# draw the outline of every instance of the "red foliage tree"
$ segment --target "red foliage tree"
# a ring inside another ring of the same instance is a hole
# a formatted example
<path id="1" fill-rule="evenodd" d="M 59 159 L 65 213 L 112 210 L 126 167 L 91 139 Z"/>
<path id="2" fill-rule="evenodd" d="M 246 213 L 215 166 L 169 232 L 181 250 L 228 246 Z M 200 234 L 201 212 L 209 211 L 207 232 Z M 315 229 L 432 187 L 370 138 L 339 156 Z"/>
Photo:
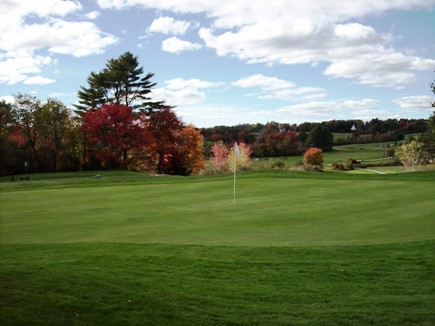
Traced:
<path id="1" fill-rule="evenodd" d="M 179 152 L 182 145 L 180 142 L 180 134 L 183 128 L 183 125 L 173 110 L 169 107 L 165 107 L 158 111 L 152 111 L 146 121 L 146 127 L 151 137 L 151 140 L 147 148 L 149 155 L 149 168 L 155 170 L 158 174 L 167 173 L 173 173 L 172 157 Z"/>
<path id="2" fill-rule="evenodd" d="M 146 134 L 139 115 L 135 113 L 127 106 L 110 103 L 104 105 L 99 109 L 87 111 L 83 117 L 83 131 L 87 138 L 90 149 L 95 155 L 106 167 L 119 168 L 123 168 L 127 167 L 129 159 L 129 152 L 143 146 L 147 140 Z"/>

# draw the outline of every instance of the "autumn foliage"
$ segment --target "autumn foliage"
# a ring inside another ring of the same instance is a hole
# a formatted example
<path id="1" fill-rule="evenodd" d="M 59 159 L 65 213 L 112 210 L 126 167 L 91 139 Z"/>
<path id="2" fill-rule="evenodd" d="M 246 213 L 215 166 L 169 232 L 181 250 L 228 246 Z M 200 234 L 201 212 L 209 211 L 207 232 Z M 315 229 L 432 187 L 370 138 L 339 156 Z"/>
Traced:
<path id="1" fill-rule="evenodd" d="M 251 163 L 250 158 L 252 151 L 250 146 L 244 143 L 239 143 L 238 145 L 240 153 L 237 156 L 234 151 L 234 145 L 230 148 L 225 144 L 221 141 L 217 141 L 211 148 L 212 156 L 210 159 L 211 166 L 214 172 L 220 173 L 223 172 L 233 171 L 234 167 L 234 155 L 236 155 L 236 164 L 238 170 L 241 170 L 249 168 Z"/>
<path id="2" fill-rule="evenodd" d="M 218 141 L 211 147 L 212 157 L 210 158 L 210 162 L 212 166 L 213 171 L 218 172 L 224 172 L 229 170 L 228 155 L 228 146 L 221 141 Z"/>
<path id="3" fill-rule="evenodd" d="M 322 150 L 314 147 L 309 149 L 304 153 L 303 159 L 304 161 L 304 166 L 307 170 L 314 171 L 321 171 L 323 168 L 323 157 Z"/>
<path id="4" fill-rule="evenodd" d="M 87 111 L 83 117 L 83 131 L 87 139 L 88 155 L 93 155 L 101 161 L 104 166 L 112 168 L 124 168 L 128 166 L 131 151 L 143 146 L 146 141 L 145 133 L 140 116 L 136 114 L 127 106 L 110 103 L 104 105 L 99 109 Z"/>
<path id="5" fill-rule="evenodd" d="M 106 168 L 127 168 L 158 173 L 186 175 L 199 173 L 203 169 L 204 161 L 202 151 L 202 135 L 193 127 L 184 125 L 169 106 L 152 112 L 148 115 L 144 113 L 137 113 L 127 106 L 112 103 L 104 105 L 98 109 L 86 112 L 83 117 L 83 131 L 87 140 L 87 154 L 89 159 L 94 155 Z"/>

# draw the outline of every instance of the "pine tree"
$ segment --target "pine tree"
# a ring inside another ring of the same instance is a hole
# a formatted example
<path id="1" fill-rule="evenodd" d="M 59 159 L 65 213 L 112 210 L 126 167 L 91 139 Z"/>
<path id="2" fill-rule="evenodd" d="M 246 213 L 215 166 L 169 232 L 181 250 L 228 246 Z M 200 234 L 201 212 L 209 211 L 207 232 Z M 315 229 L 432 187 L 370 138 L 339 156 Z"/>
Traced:
<path id="1" fill-rule="evenodd" d="M 143 67 L 140 67 L 137 56 L 133 56 L 129 51 L 117 58 L 108 60 L 104 69 L 97 73 L 91 72 L 87 79 L 88 87 L 81 87 L 78 93 L 79 102 L 76 106 L 78 113 L 93 109 L 99 108 L 106 103 L 113 103 L 117 105 L 125 105 L 133 109 L 138 109 L 149 112 L 161 109 L 163 102 L 153 102 L 149 96 L 152 88 L 156 86 L 156 83 L 151 81 L 154 74 L 150 72 L 144 76 Z"/>

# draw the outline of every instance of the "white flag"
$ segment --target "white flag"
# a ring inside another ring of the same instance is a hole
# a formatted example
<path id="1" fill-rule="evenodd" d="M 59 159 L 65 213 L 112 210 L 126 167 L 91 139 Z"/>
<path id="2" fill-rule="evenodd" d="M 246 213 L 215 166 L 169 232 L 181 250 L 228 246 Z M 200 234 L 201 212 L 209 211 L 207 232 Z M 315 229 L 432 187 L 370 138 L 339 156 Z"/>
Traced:
<path id="1" fill-rule="evenodd" d="M 235 142 L 234 148 L 236 155 L 236 156 L 240 156 L 241 155 L 240 150 L 238 146 L 237 142 Z"/>

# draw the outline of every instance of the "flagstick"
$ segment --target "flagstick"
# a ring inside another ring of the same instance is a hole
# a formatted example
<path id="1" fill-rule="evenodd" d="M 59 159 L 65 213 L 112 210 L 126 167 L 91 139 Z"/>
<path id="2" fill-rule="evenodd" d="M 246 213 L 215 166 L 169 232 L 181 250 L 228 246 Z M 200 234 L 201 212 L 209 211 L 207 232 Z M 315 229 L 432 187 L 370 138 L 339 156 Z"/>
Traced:
<path id="1" fill-rule="evenodd" d="M 234 205 L 236 202 L 236 160 L 237 162 L 236 158 L 237 154 L 235 148 L 234 149 L 233 155 L 234 157 Z"/>

